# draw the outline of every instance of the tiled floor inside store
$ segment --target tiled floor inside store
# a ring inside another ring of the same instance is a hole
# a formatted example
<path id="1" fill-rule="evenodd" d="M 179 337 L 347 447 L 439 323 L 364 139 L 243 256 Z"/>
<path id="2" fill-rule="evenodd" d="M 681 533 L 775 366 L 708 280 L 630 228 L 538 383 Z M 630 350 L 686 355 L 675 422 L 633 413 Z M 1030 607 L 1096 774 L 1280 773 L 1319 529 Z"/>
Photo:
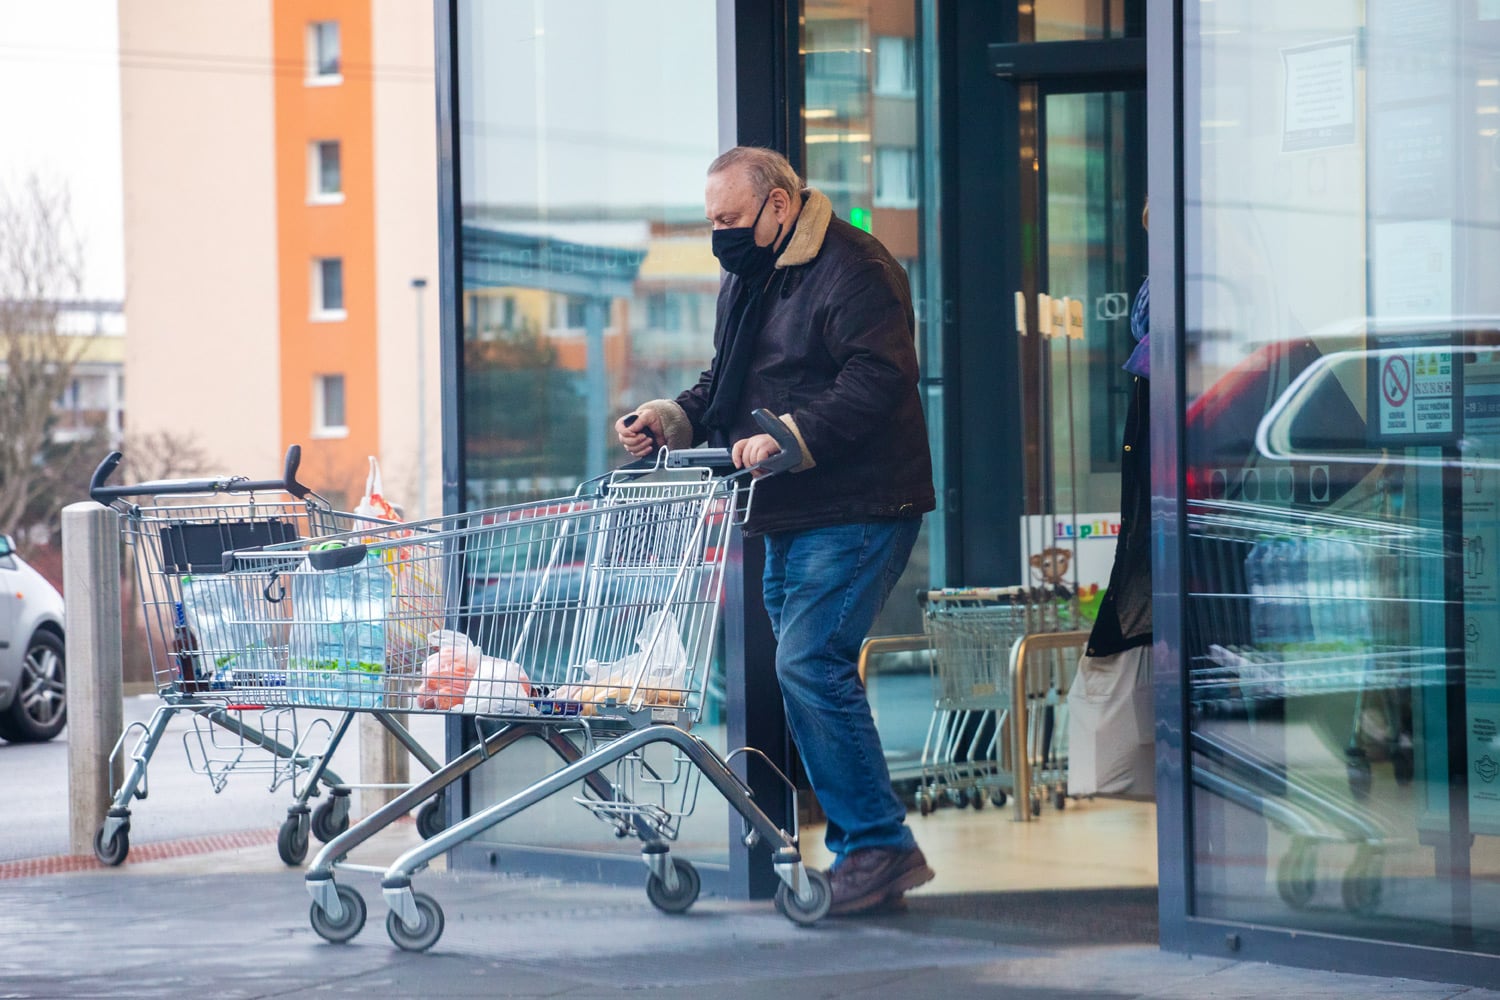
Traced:
<path id="1" fill-rule="evenodd" d="M 917 892 L 945 894 L 1073 888 L 1151 887 L 1157 885 L 1156 809 L 1154 803 L 1096 799 L 1068 802 L 1064 811 L 1045 804 L 1040 817 L 1026 824 L 1014 821 L 1012 809 L 988 806 L 981 811 L 944 807 L 923 818 L 914 809 L 907 818 L 937 877 Z M 832 860 L 822 846 L 822 827 L 806 827 L 801 834 L 808 861 L 823 868 Z"/>

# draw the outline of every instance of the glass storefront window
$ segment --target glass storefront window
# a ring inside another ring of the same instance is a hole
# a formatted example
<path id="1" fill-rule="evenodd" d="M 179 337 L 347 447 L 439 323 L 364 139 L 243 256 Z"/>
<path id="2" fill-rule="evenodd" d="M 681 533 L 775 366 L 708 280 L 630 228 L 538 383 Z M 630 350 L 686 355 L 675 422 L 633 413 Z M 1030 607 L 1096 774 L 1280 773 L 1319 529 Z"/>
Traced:
<path id="1" fill-rule="evenodd" d="M 1126 0 L 1018 0 L 1021 41 L 1051 42 L 1118 38 L 1142 34 L 1144 25 L 1138 18 L 1141 12 L 1132 12 L 1132 19 L 1127 22 Z"/>
<path id="2" fill-rule="evenodd" d="M 1202 0 L 1184 5 L 1185 317 L 1187 551 L 1184 667 L 1191 705 L 1193 912 L 1203 917 L 1493 953 L 1500 951 L 1500 674 L 1492 660 L 1500 632 L 1500 594 L 1493 562 L 1500 535 L 1500 288 L 1489 276 L 1500 236 L 1500 27 L 1481 6 L 1397 0 L 1334 0 L 1312 6 L 1283 0 Z"/>
<path id="3" fill-rule="evenodd" d="M 808 0 L 802 7 L 802 50 L 805 95 L 803 163 L 806 182 L 828 196 L 840 217 L 876 236 L 907 271 L 914 304 L 937 492 L 942 497 L 940 324 L 928 321 L 930 268 L 936 268 L 935 249 L 924 242 L 926 173 L 934 168 L 922 144 L 935 123 L 922 117 L 936 69 L 925 56 L 918 25 L 919 4 L 909 0 Z M 897 596 L 943 583 L 940 512 L 929 514 L 905 573 L 893 592 Z M 922 631 L 917 604 L 897 598 L 890 601 L 871 634 L 909 633 Z"/>
<path id="4" fill-rule="evenodd" d="M 563 494 L 624 460 L 611 427 L 617 416 L 647 399 L 672 396 L 693 383 L 711 359 L 714 312 L 720 277 L 703 214 L 704 172 L 719 150 L 717 10 L 699 0 L 567 0 L 520 5 L 461 0 L 457 6 L 458 131 L 463 299 L 463 458 L 469 509 Z M 559 794 L 488 833 L 493 841 L 551 848 L 636 852 L 638 844 L 616 840 L 566 794 Z M 481 768 L 470 780 L 474 806 L 495 801 L 556 768 L 550 749 L 533 739 L 506 750 L 506 767 Z M 707 789 L 681 831 L 680 850 L 696 860 L 725 861 L 727 816 L 723 800 Z M 717 708 L 723 685 L 715 683 L 698 733 L 719 747 L 725 742 Z M 670 760 L 652 760 L 661 773 L 673 773 Z"/>

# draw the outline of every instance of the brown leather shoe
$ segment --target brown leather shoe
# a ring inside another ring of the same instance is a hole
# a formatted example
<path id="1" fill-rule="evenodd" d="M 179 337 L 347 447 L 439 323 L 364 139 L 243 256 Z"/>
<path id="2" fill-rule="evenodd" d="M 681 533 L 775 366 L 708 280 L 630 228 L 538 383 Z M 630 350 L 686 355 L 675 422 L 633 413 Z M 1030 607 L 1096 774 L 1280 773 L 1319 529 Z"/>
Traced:
<path id="1" fill-rule="evenodd" d="M 914 846 L 906 850 L 883 848 L 865 848 L 849 853 L 831 874 L 832 902 L 829 912 L 833 916 L 875 912 L 891 912 L 903 893 L 931 880 L 935 876 L 920 848 Z"/>

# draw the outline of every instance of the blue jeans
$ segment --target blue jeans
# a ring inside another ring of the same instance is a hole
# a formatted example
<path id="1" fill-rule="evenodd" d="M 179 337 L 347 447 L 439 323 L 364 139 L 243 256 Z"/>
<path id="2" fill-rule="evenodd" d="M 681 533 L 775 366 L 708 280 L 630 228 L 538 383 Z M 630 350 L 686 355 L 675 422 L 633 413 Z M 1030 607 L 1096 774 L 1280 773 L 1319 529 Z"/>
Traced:
<path id="1" fill-rule="evenodd" d="M 905 849 L 916 843 L 905 821 L 905 808 L 892 790 L 888 768 L 857 666 L 859 648 L 907 561 L 921 525 L 918 519 L 851 524 L 766 535 L 764 600 L 778 644 L 776 662 L 789 727 L 814 790 L 828 819 L 825 844 L 838 859 L 859 848 L 876 847 Z"/>

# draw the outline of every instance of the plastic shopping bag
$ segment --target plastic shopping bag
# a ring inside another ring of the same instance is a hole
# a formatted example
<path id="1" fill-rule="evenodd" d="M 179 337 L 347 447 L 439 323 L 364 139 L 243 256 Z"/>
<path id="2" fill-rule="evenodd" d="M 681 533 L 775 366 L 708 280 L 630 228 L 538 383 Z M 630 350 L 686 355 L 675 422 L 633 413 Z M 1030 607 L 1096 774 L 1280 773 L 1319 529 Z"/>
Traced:
<path id="1" fill-rule="evenodd" d="M 1154 798 L 1154 709 L 1149 646 L 1139 646 L 1111 656 L 1080 658 L 1078 671 L 1068 693 L 1068 794 L 1077 796 L 1100 795 Z"/>
<path id="2" fill-rule="evenodd" d="M 417 698 L 418 707 L 426 709 L 452 710 L 460 707 L 470 683 L 478 671 L 483 655 L 479 647 L 464 633 L 443 629 L 431 633 L 427 638 L 433 651 L 426 659 L 423 666 L 423 679 Z"/>
<path id="3" fill-rule="evenodd" d="M 529 681 L 520 664 L 496 657 L 482 656 L 459 708 L 463 713 L 481 715 L 525 715 L 536 714 L 536 709 L 530 700 L 531 692 Z"/>
<path id="4" fill-rule="evenodd" d="M 600 705 L 612 699 L 621 704 L 635 702 L 646 705 L 680 706 L 686 698 L 688 679 L 688 656 L 681 639 L 678 621 L 671 611 L 658 611 L 647 617 L 635 641 L 638 651 L 611 663 L 603 664 L 591 660 L 583 668 L 581 682 L 561 688 L 552 696 L 555 700 L 566 703 L 581 703 L 582 714 L 593 715 Z"/>
<path id="5" fill-rule="evenodd" d="M 396 510 L 383 496 L 383 484 L 378 459 L 374 456 L 369 456 L 369 470 L 364 493 L 359 504 L 352 513 L 360 516 L 394 522 L 399 522 L 403 519 Z"/>

